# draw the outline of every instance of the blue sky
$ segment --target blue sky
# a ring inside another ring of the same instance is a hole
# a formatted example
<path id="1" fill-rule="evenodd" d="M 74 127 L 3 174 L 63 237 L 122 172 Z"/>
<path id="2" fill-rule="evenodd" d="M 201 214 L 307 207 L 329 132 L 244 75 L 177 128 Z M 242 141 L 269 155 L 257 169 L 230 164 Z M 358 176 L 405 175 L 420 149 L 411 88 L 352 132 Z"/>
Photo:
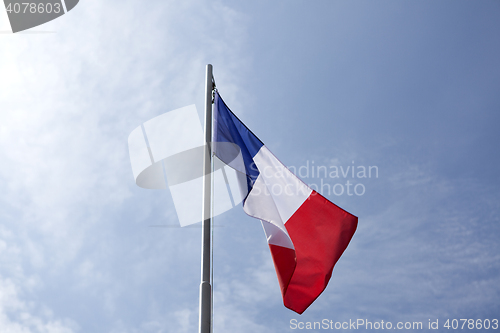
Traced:
<path id="1" fill-rule="evenodd" d="M 496 1 L 262 1 L 234 3 L 229 1 L 108 1 L 82 0 L 71 12 L 51 22 L 20 34 L 9 34 L 7 15 L 0 10 L 0 15 L 0 97 L 0 332 L 39 332 L 192 332 L 197 330 L 200 265 L 200 228 L 174 228 L 178 220 L 169 191 L 145 190 L 135 186 L 126 145 L 129 133 L 142 123 L 162 113 L 195 103 L 202 112 L 205 64 L 212 63 L 217 86 L 226 103 L 287 166 L 322 165 L 329 167 L 377 166 L 378 177 L 302 178 L 308 184 L 363 184 L 364 195 L 325 195 L 331 200 L 360 218 L 357 233 L 336 267 L 328 288 L 301 317 L 283 307 L 273 264 L 260 222 L 245 215 L 240 206 L 217 217 L 214 239 L 214 332 L 292 332 L 289 320 L 307 321 L 363 319 L 396 323 L 439 319 L 440 326 L 449 318 L 498 319 L 500 282 L 499 165 L 500 79 L 500 3 Z"/>

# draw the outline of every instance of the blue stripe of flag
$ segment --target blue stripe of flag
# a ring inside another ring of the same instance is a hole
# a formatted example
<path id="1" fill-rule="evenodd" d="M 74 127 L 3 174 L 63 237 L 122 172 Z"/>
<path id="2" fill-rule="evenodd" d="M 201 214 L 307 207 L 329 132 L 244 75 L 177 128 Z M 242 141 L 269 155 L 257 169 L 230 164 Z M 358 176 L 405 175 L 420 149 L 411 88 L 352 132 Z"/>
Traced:
<path id="1" fill-rule="evenodd" d="M 215 138 L 215 142 L 227 142 L 235 144 L 241 149 L 247 177 L 248 190 L 250 191 L 259 174 L 258 170 L 254 163 L 253 158 L 261 148 L 264 145 L 232 112 L 227 106 L 216 91 L 215 98 L 215 110 L 218 114 L 217 119 L 217 126 Z"/>

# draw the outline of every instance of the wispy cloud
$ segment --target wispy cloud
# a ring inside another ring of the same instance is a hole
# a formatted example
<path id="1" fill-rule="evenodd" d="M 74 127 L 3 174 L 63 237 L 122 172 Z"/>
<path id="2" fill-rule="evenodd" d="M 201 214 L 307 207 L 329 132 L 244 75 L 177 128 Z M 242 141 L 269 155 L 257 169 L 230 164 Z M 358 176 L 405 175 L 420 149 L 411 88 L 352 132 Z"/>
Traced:
<path id="1" fill-rule="evenodd" d="M 17 277 L 15 281 L 3 279 L 4 301 L 0 309 L 6 318 L 0 324 L 1 331 L 65 332 L 78 329 L 78 325 L 58 318 L 74 317 L 80 323 L 92 307 L 104 311 L 93 323 L 81 323 L 84 330 L 100 324 L 111 329 L 126 326 L 131 330 L 159 330 L 153 323 L 160 312 L 146 303 L 169 275 L 177 282 L 185 274 L 198 277 L 198 238 L 193 239 L 193 230 L 184 231 L 181 236 L 162 233 L 147 227 L 152 220 L 176 222 L 175 210 L 166 204 L 170 199 L 168 193 L 146 193 L 134 187 L 126 147 L 126 139 L 130 131 L 142 122 L 171 109 L 202 101 L 204 65 L 211 59 L 232 65 L 218 71 L 231 91 L 237 88 L 235 68 L 240 68 L 243 61 L 240 57 L 245 31 L 235 25 L 243 15 L 219 3 L 204 5 L 197 1 L 179 3 L 158 1 L 146 5 L 130 2 L 101 3 L 87 0 L 70 13 L 46 25 L 47 29 L 56 29 L 56 34 L 3 36 L 0 69 L 0 147 L 0 172 L 3 232 L 1 259 L 15 262 L 0 268 L 0 276 Z M 147 307 L 131 320 L 120 323 L 125 299 Z M 40 307 L 55 309 L 54 315 L 34 317 Z M 177 319 L 182 325 L 197 318 L 188 318 L 180 313 Z M 230 35 L 221 46 L 214 33 Z M 177 300 L 162 300 L 161 308 L 174 306 Z M 121 210 L 122 205 L 131 203 L 132 194 L 135 200 L 127 212 Z M 221 22 L 211 22 L 216 13 L 220 14 Z M 189 261 L 192 268 L 185 269 L 181 261 Z M 166 289 L 166 295 L 177 288 L 172 286 Z M 176 267 L 176 275 L 169 271 L 169 267 Z M 161 327 L 167 327 L 169 323 L 161 322 Z"/>

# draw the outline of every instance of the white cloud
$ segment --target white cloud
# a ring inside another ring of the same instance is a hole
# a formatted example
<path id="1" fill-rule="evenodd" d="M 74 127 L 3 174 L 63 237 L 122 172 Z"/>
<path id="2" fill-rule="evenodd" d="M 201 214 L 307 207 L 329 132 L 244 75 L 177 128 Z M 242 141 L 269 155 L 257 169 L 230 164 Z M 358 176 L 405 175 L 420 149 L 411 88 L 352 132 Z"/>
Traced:
<path id="1" fill-rule="evenodd" d="M 199 1 L 138 3 L 131 1 L 102 2 L 89 0 L 81 3 L 65 16 L 32 30 L 54 30 L 54 34 L 1 35 L 0 64 L 0 176 L 3 231 L 0 238 L 0 260 L 5 263 L 0 269 L 5 297 L 0 309 L 4 323 L 13 332 L 64 332 L 78 328 L 64 319 L 67 313 L 85 329 L 90 323 L 85 320 L 87 308 L 103 312 L 93 320 L 112 330 L 126 327 L 131 331 L 157 331 L 168 327 L 169 323 L 154 324 L 167 308 L 174 307 L 177 301 L 158 299 L 159 304 L 141 309 L 135 317 L 125 320 L 126 301 L 134 302 L 139 307 L 149 303 L 147 295 L 166 283 L 165 296 L 176 292 L 167 280 L 179 281 L 186 273 L 198 277 L 199 240 L 190 229 L 179 235 L 179 230 L 150 229 L 148 225 L 176 222 L 175 210 L 167 205 L 170 199 L 167 192 L 148 193 L 134 187 L 126 145 L 129 132 L 143 122 L 161 113 L 196 102 L 202 110 L 204 66 L 207 62 L 224 63 L 224 67 L 215 67 L 216 78 L 224 79 L 225 91 L 236 91 L 239 70 L 245 68 L 243 15 L 218 2 L 207 4 Z M 187 329 L 186 320 L 197 322 L 197 318 L 181 311 L 176 315 L 181 329 Z M 37 308 L 51 308 L 51 316 L 36 316 Z M 179 266 L 176 274 L 168 270 L 170 265 Z M 217 12 L 220 22 L 212 21 Z M 58 295 L 49 295 L 59 287 Z M 127 210 L 121 205 L 132 206 Z"/>

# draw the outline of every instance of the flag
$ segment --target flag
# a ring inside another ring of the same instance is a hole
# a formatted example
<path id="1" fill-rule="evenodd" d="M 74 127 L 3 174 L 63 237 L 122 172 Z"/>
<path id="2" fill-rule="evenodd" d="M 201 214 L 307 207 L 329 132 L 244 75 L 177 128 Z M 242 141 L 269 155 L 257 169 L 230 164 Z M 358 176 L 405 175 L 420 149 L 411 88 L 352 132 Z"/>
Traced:
<path id="1" fill-rule="evenodd" d="M 325 289 L 330 279 L 334 266 L 348 245 L 357 227 L 357 217 L 337 206 L 315 191 L 311 189 L 281 163 L 253 133 L 235 116 L 216 91 L 214 113 L 213 148 L 215 156 L 233 168 L 241 175 L 239 183 L 243 198 L 243 209 L 248 215 L 261 220 L 272 256 L 282 294 L 284 305 L 301 315 Z"/>

